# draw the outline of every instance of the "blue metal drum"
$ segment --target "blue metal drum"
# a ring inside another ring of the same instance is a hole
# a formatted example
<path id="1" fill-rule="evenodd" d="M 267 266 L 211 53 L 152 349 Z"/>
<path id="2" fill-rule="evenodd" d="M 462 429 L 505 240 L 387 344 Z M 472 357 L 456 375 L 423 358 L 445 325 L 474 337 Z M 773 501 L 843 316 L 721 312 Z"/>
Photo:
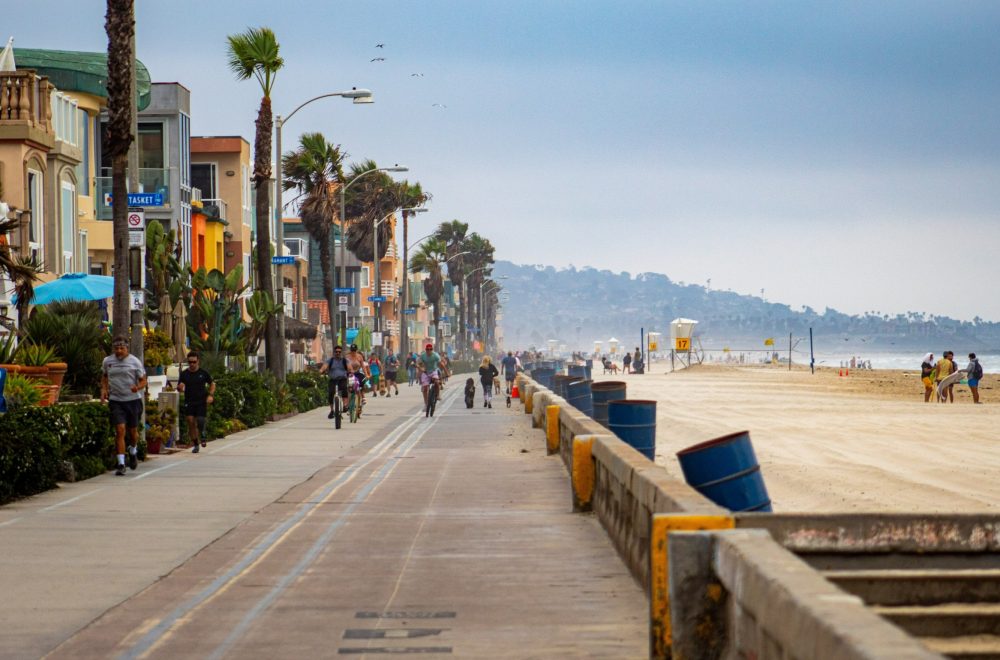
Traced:
<path id="1" fill-rule="evenodd" d="M 587 380 L 591 380 L 592 376 L 593 360 L 588 358 L 585 362 L 585 375 Z"/>
<path id="2" fill-rule="evenodd" d="M 581 380 L 586 379 L 586 368 L 582 365 L 570 364 L 568 367 L 568 375 Z"/>
<path id="3" fill-rule="evenodd" d="M 555 374 L 554 368 L 539 367 L 532 370 L 531 375 L 532 378 L 541 385 L 551 390 L 553 389 L 553 378 Z"/>
<path id="4" fill-rule="evenodd" d="M 565 399 L 567 395 L 566 390 L 566 385 L 571 381 L 579 379 L 573 377 L 556 373 L 553 379 L 553 390 L 556 395 Z"/>
<path id="5" fill-rule="evenodd" d="M 750 438 L 749 431 L 741 431 L 689 447 L 677 453 L 685 479 L 689 484 L 712 501 L 735 512 L 747 511 L 772 512 L 771 503 Z"/>
<path id="6" fill-rule="evenodd" d="M 656 402 L 643 400 L 617 400 L 608 402 L 608 428 L 625 442 L 654 462 L 655 459 L 656 413 Z"/>
<path id="7" fill-rule="evenodd" d="M 608 427 L 608 402 L 614 400 L 624 400 L 626 397 L 626 383 L 621 381 L 603 381 L 592 383 L 591 387 L 593 410 L 592 418 L 606 428 Z"/>
<path id="8" fill-rule="evenodd" d="M 593 402 L 591 392 L 591 380 L 575 380 L 568 383 L 567 388 L 567 394 L 566 398 L 569 404 L 573 406 L 588 416 L 593 417 Z"/>

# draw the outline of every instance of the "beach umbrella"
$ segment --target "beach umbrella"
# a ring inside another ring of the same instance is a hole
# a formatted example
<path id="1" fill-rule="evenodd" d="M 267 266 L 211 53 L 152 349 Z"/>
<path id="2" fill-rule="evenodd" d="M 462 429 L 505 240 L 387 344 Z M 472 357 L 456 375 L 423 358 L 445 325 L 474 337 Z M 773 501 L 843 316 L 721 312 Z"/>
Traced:
<path id="1" fill-rule="evenodd" d="M 113 296 L 114 278 L 110 276 L 91 275 L 84 273 L 67 273 L 54 281 L 35 287 L 31 304 L 39 305 L 57 301 L 84 301 L 105 299 Z"/>
<path id="2" fill-rule="evenodd" d="M 160 317 L 159 328 L 162 332 L 173 341 L 173 316 L 170 304 L 169 293 L 165 293 L 160 297 L 159 308 Z M 175 347 L 172 346 L 169 352 L 171 360 L 175 362 L 179 361 L 179 357 L 175 353 Z"/>
<path id="3" fill-rule="evenodd" d="M 173 309 L 173 326 L 172 339 L 174 343 L 174 347 L 175 357 L 178 362 L 183 362 L 186 352 L 186 347 L 185 343 L 187 338 L 186 311 L 183 300 L 179 298 Z M 167 309 L 170 309 L 168 304 Z"/>
<path id="4" fill-rule="evenodd" d="M 10 37 L 7 44 L 1 52 L 0 50 L 0 72 L 11 72 L 16 71 L 16 67 L 13 49 L 13 37 Z"/>

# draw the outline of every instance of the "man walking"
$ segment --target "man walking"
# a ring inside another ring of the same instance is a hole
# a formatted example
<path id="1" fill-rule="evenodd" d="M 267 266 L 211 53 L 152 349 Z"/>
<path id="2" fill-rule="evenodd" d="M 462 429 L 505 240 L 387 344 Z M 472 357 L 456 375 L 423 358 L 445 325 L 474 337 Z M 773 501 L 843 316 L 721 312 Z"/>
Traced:
<path id="1" fill-rule="evenodd" d="M 200 369 L 200 356 L 196 351 L 190 351 L 187 356 L 188 368 L 181 373 L 177 389 L 185 396 L 184 412 L 186 416 L 189 437 L 193 446 L 192 453 L 199 453 L 199 442 L 201 447 L 206 447 L 205 428 L 207 413 L 207 405 L 214 401 L 215 384 L 211 376 L 206 370 Z"/>
<path id="2" fill-rule="evenodd" d="M 969 363 L 966 369 L 967 377 L 967 382 L 973 397 L 973 404 L 980 404 L 979 389 L 979 384 L 983 374 L 983 369 L 977 358 L 975 353 L 968 354 Z"/>
<path id="3" fill-rule="evenodd" d="M 386 390 L 386 396 L 388 397 L 392 394 L 388 391 L 393 388 L 397 397 L 399 394 L 397 380 L 397 375 L 399 364 L 398 359 L 394 353 L 389 353 L 385 360 L 385 374 L 384 374 Z"/>
<path id="4" fill-rule="evenodd" d="M 507 355 L 503 359 L 501 363 L 505 378 L 506 384 L 506 393 L 510 394 L 517 373 L 518 361 L 512 352 L 508 351 Z"/>
<path id="5" fill-rule="evenodd" d="M 133 470 L 137 469 L 138 426 L 143 412 L 142 394 L 147 382 L 144 366 L 140 360 L 129 353 L 127 340 L 120 335 L 113 339 L 113 354 L 104 358 L 102 365 L 101 390 L 101 403 L 108 401 L 111 421 L 115 428 L 115 439 L 118 465 L 115 475 L 122 476 L 126 475 L 125 460 L 126 447 L 125 434 L 128 428 L 130 440 L 128 450 L 129 467 Z"/>

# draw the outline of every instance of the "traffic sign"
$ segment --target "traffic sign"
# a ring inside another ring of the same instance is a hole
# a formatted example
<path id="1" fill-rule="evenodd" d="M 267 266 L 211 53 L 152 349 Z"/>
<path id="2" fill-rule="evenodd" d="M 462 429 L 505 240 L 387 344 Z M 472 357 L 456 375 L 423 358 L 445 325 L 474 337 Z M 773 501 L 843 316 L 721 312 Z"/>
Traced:
<path id="1" fill-rule="evenodd" d="M 144 211 L 140 210 L 130 210 L 128 213 L 128 226 L 130 230 L 137 229 L 143 229 L 145 226 L 145 218 Z"/>
<path id="2" fill-rule="evenodd" d="M 368 296 L 367 299 L 370 302 L 384 302 L 386 301 L 386 297 L 384 296 Z"/>
<path id="3" fill-rule="evenodd" d="M 348 305 L 344 304 L 340 304 L 338 308 L 340 312 L 347 312 L 348 310 Z"/>
<path id="4" fill-rule="evenodd" d="M 128 193 L 128 205 L 137 207 L 160 206 L 164 206 L 162 193 Z M 105 206 L 112 206 L 112 193 L 104 193 L 104 202 Z"/>
<path id="5" fill-rule="evenodd" d="M 145 248 L 145 230 L 136 230 L 130 229 L 129 234 L 129 247 L 136 247 Z"/>
<path id="6" fill-rule="evenodd" d="M 143 289 L 129 290 L 130 298 L 130 309 L 133 311 L 140 311 L 144 309 L 145 303 L 145 290 Z"/>
<path id="7" fill-rule="evenodd" d="M 340 293 L 351 294 L 355 293 L 356 289 L 353 287 L 340 287 L 334 289 L 334 292 L 340 294 Z"/>
<path id="8" fill-rule="evenodd" d="M 295 260 L 295 256 L 272 256 L 271 263 L 272 261 L 272 265 L 287 265 L 294 264 Z"/>
<path id="9" fill-rule="evenodd" d="M 339 297 L 338 295 L 338 304 L 341 306 L 345 307 L 348 303 L 348 296 L 344 295 L 340 295 Z"/>
<path id="10" fill-rule="evenodd" d="M 416 313 L 416 309 L 412 308 L 406 308 L 401 311 L 405 315 L 414 314 Z"/>

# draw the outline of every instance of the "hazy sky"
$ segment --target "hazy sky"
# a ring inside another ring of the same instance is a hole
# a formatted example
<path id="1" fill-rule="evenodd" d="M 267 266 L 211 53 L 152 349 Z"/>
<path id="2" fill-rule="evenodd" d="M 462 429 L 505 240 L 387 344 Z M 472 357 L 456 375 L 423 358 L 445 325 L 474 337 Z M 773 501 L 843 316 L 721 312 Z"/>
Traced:
<path id="1" fill-rule="evenodd" d="M 460 218 L 497 245 L 497 257 L 519 262 L 661 272 L 676 280 L 765 296 L 769 300 L 854 313 L 915 311 L 1000 321 L 1000 261 L 992 253 L 1000 247 L 1000 2 L 815 2 L 519 1 L 231 1 L 137 0 L 138 52 L 155 81 L 178 81 L 191 89 L 195 135 L 242 135 L 252 142 L 259 91 L 255 82 L 236 82 L 225 66 L 225 35 L 263 24 L 276 30 L 286 63 L 272 96 L 275 113 L 286 113 L 311 96 L 358 86 L 373 89 L 377 103 L 359 107 L 338 99 L 319 101 L 295 116 L 283 134 L 288 149 L 303 131 L 321 131 L 355 158 L 404 164 L 434 197 L 431 212 L 419 217 L 410 236 L 419 237 L 441 221 Z M 104 51 L 103 2 L 93 0 L 6 2 L 0 27 L 22 47 Z"/>

